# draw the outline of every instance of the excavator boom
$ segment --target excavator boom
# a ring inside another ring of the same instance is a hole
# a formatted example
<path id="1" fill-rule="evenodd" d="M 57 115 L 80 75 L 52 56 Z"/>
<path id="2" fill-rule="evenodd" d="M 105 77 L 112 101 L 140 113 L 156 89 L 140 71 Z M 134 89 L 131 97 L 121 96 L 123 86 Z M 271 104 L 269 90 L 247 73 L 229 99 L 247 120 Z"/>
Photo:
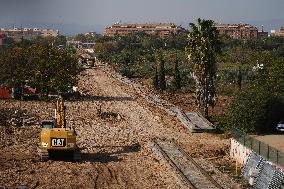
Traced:
<path id="1" fill-rule="evenodd" d="M 55 116 L 56 114 L 55 123 L 55 127 L 58 128 L 66 128 L 65 112 L 66 107 L 65 109 L 64 103 L 62 97 L 59 97 L 56 102 L 56 107 L 55 112 L 56 110 Z"/>

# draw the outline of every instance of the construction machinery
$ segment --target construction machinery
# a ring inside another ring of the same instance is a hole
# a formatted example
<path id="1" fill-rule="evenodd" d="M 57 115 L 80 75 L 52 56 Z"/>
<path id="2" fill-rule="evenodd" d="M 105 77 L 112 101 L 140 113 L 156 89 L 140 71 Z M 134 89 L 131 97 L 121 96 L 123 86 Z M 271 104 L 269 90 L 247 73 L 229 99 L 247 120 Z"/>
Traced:
<path id="1" fill-rule="evenodd" d="M 64 105 L 63 99 L 60 95 L 56 101 L 56 107 L 54 110 L 53 120 L 44 120 L 41 125 L 42 129 L 40 135 L 40 140 L 39 153 L 42 161 L 45 161 L 49 159 L 51 154 L 65 154 L 72 155 L 74 161 L 79 161 L 81 157 L 79 149 L 76 143 L 76 133 L 74 128 L 66 126 L 66 122 L 65 113 L 66 108 Z"/>

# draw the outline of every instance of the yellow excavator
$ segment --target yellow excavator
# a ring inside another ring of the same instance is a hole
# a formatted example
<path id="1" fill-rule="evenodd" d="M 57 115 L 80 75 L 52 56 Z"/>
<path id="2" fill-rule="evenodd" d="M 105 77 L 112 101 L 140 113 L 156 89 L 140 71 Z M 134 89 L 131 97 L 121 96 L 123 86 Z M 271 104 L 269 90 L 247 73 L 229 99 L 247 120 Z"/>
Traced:
<path id="1" fill-rule="evenodd" d="M 42 121 L 41 125 L 42 129 L 40 135 L 40 141 L 39 152 L 41 161 L 46 161 L 50 158 L 50 154 L 63 153 L 72 155 L 74 161 L 80 161 L 81 157 L 80 151 L 76 143 L 76 133 L 74 128 L 66 126 L 66 122 L 65 113 L 66 107 L 64 106 L 63 97 L 58 97 L 56 101 L 56 107 L 54 110 L 55 112 L 53 120 L 46 120 Z"/>

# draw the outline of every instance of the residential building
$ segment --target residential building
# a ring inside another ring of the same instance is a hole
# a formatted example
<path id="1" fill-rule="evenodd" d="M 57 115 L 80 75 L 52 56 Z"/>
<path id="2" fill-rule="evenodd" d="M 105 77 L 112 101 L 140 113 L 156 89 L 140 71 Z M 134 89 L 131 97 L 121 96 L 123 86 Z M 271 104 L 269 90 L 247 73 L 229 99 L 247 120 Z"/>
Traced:
<path id="1" fill-rule="evenodd" d="M 41 29 L 41 36 L 44 37 L 57 37 L 59 35 L 59 31 L 58 30 L 48 29 Z"/>
<path id="2" fill-rule="evenodd" d="M 75 48 L 84 49 L 93 49 L 95 47 L 96 43 L 88 42 L 84 42 L 72 40 L 68 40 L 70 41 L 67 41 L 67 46 Z"/>
<path id="3" fill-rule="evenodd" d="M 277 31 L 271 32 L 271 36 L 280 37 L 284 37 L 284 27 L 282 27 Z"/>
<path id="4" fill-rule="evenodd" d="M 106 28 L 104 32 L 104 35 L 109 36 L 114 36 L 118 35 L 121 36 L 125 36 L 134 33 L 140 33 L 140 32 L 153 35 L 158 35 L 158 36 L 163 38 L 168 36 L 172 34 L 177 34 L 185 31 L 185 29 L 176 25 L 172 23 L 153 23 L 137 24 L 139 23 L 131 24 L 126 24 L 116 23 L 111 26 Z"/>
<path id="5" fill-rule="evenodd" d="M 83 34 L 86 36 L 92 36 L 93 37 L 99 35 L 95 32 L 87 32 Z"/>
<path id="6" fill-rule="evenodd" d="M 22 39 L 27 39 L 29 40 L 35 37 L 39 36 L 46 37 L 50 36 L 52 37 L 56 37 L 59 35 L 59 31 L 58 30 L 48 29 L 30 28 L 19 28 L 13 27 L 15 28 L 1 28 L 0 30 L 0 34 L 4 34 L 8 37 L 10 37 L 14 39 L 15 41 L 19 41 Z"/>
<path id="7" fill-rule="evenodd" d="M 217 29 L 221 35 L 226 35 L 232 38 L 237 39 L 250 39 L 257 38 L 258 36 L 258 29 L 254 26 L 247 24 L 217 24 L 215 25 Z"/>

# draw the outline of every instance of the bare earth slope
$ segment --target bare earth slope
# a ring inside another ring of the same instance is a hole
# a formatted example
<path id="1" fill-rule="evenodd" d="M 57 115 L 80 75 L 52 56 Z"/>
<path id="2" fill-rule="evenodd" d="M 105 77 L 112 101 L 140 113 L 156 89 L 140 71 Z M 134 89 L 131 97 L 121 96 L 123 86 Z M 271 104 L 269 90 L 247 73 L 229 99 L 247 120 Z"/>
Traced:
<path id="1" fill-rule="evenodd" d="M 135 90 L 119 82 L 108 75 L 101 68 L 87 70 L 82 74 L 78 86 L 84 97 L 77 101 L 66 102 L 67 110 L 67 123 L 75 127 L 78 135 L 78 144 L 82 151 L 82 162 L 74 163 L 68 160 L 50 160 L 46 162 L 40 162 L 37 153 L 38 136 L 40 129 L 39 125 L 24 126 L 0 125 L 0 186 L 11 187 L 22 185 L 31 188 L 185 188 L 184 184 L 170 166 L 154 154 L 149 146 L 153 138 L 172 139 L 184 147 L 187 152 L 197 158 L 204 157 L 208 158 L 221 156 L 222 159 L 228 159 L 227 151 L 228 141 L 220 139 L 212 135 L 206 134 L 190 134 L 175 118 L 170 116 L 160 109 L 148 104 Z M 6 109 L 14 108 L 24 110 L 42 119 L 51 118 L 53 104 L 48 102 L 25 102 L 0 100 L 0 107 Z M 227 175 L 222 175 L 227 183 Z"/>

